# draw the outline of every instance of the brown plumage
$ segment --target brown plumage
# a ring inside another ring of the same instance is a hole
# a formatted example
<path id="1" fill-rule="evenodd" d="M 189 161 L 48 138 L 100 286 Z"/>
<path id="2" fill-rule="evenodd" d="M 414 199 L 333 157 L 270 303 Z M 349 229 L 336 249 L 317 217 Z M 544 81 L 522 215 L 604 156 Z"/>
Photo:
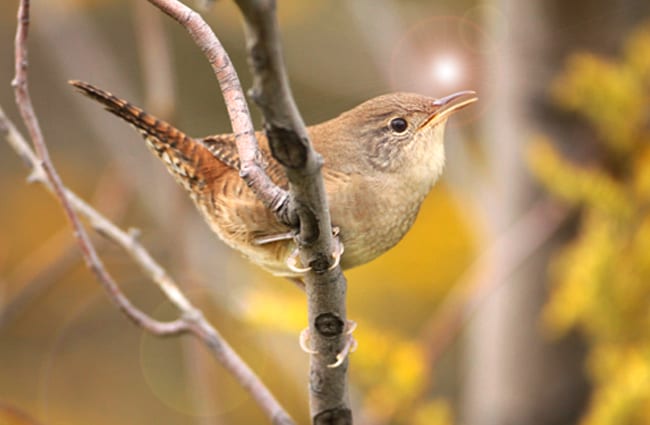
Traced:
<path id="1" fill-rule="evenodd" d="M 474 92 L 462 92 L 439 100 L 408 93 L 396 93 L 372 99 L 332 120 L 308 128 L 314 147 L 324 158 L 323 176 L 329 201 L 333 225 L 340 228 L 340 237 L 346 249 L 340 263 L 344 269 L 370 261 L 396 244 L 413 224 L 421 203 L 441 173 L 444 164 L 443 129 L 449 114 L 475 101 Z M 227 244 L 241 252 L 252 261 L 277 275 L 296 276 L 286 265 L 286 259 L 294 248 L 293 241 L 286 238 L 263 244 L 257 243 L 262 239 L 284 234 L 290 230 L 276 220 L 272 213 L 265 209 L 238 174 L 239 160 L 233 134 L 227 134 L 195 139 L 112 94 L 81 81 L 70 81 L 79 91 L 103 104 L 106 109 L 136 127 L 144 137 L 153 153 L 160 158 L 179 184 L 185 188 L 210 226 Z M 287 182 L 282 167 L 272 158 L 265 135 L 259 131 L 256 135 L 259 142 L 265 171 L 276 184 L 286 188 Z"/>

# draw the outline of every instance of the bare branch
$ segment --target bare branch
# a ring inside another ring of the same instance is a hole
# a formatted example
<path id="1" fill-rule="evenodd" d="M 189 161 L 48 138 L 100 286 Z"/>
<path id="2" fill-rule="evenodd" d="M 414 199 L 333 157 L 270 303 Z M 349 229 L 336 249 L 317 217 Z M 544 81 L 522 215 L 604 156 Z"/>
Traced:
<path id="1" fill-rule="evenodd" d="M 169 335 L 184 332 L 191 332 L 206 344 L 216 358 L 252 395 L 275 425 L 292 425 L 293 422 L 259 379 L 220 335 L 205 319 L 200 311 L 193 306 L 182 294 L 173 280 L 131 233 L 126 232 L 116 226 L 73 193 L 66 188 L 63 188 L 73 208 L 88 220 L 96 231 L 122 247 L 160 288 L 170 300 L 184 315 L 174 322 L 159 322 L 150 318 L 131 305 L 126 313 L 136 324 L 156 335 Z M 24 159 L 31 171 L 30 180 L 42 184 L 52 191 L 52 186 L 39 162 L 38 158 L 0 108 L 0 131 L 20 157 Z M 124 311 L 120 304 L 123 300 L 129 302 L 116 285 L 115 290 L 119 295 L 119 299 L 115 301 L 113 290 L 107 290 L 114 301 Z M 142 315 L 148 320 L 147 324 L 155 326 L 144 326 L 139 320 Z M 131 317 L 132 310 L 137 310 L 137 318 Z"/>
<path id="2" fill-rule="evenodd" d="M 275 425 L 293 425 L 292 420 L 254 373 L 204 318 L 201 312 L 192 306 L 165 271 L 136 240 L 134 236 L 121 230 L 70 191 L 64 187 L 52 163 L 29 96 L 27 74 L 27 39 L 29 24 L 29 0 L 21 0 L 18 11 L 18 25 L 16 35 L 16 73 L 12 84 L 15 90 L 16 103 L 32 138 L 37 153 L 33 151 L 0 109 L 0 131 L 31 170 L 30 179 L 42 183 L 52 191 L 61 203 L 72 226 L 86 263 L 106 290 L 114 303 L 137 325 L 156 335 L 171 335 L 189 331 L 202 340 L 226 369 L 230 371 L 241 384 L 253 397 Z M 131 304 L 105 269 L 80 220 L 78 213 L 86 217 L 94 228 L 122 246 L 159 286 L 167 296 L 183 313 L 182 317 L 172 322 L 161 322 L 153 319 Z"/>
<path id="3" fill-rule="evenodd" d="M 186 327 L 182 321 L 163 323 L 152 319 L 132 305 L 106 271 L 80 221 L 71 204 L 71 200 L 77 198 L 65 190 L 59 176 L 51 162 L 48 151 L 29 96 L 27 74 L 28 61 L 27 56 L 27 39 L 29 24 L 29 0 L 20 1 L 18 12 L 18 24 L 15 42 L 15 76 L 12 82 L 15 92 L 16 103 L 34 144 L 36 154 L 29 154 L 22 150 L 20 156 L 24 158 L 33 158 L 34 164 L 31 176 L 32 180 L 47 181 L 50 189 L 61 203 L 66 215 L 73 227 L 73 233 L 78 242 L 87 265 L 110 294 L 111 298 L 128 317 L 140 326 L 154 333 L 163 335 L 177 333 L 184 331 Z M 17 134 L 11 124 L 5 124 L 0 127 L 9 131 L 10 135 Z"/>
<path id="4" fill-rule="evenodd" d="M 238 77 L 225 50 L 212 30 L 198 13 L 176 0 L 147 0 L 181 24 L 190 34 L 194 41 L 201 49 L 208 60 L 220 85 L 236 140 L 240 159 L 240 175 L 257 196 L 269 210 L 273 211 L 283 223 L 294 227 L 297 223 L 295 217 L 291 217 L 289 209 L 288 193 L 274 184 L 264 172 L 259 163 L 260 153 L 246 100 Z"/>
<path id="5" fill-rule="evenodd" d="M 347 398 L 347 359 L 338 367 L 329 367 L 348 344 L 346 309 L 346 281 L 339 267 L 330 270 L 334 246 L 331 223 L 324 183 L 321 174 L 322 158 L 313 148 L 303 121 L 292 96 L 284 63 L 274 0 L 236 0 L 245 18 L 249 62 L 254 78 L 254 84 L 251 95 L 262 111 L 265 119 L 264 129 L 267 135 L 273 156 L 284 166 L 290 183 L 290 196 L 300 223 L 298 242 L 304 264 L 308 264 L 313 270 L 306 275 L 309 329 L 313 348 L 318 354 L 311 354 L 310 371 L 310 404 L 313 424 L 352 424 L 352 417 Z"/>

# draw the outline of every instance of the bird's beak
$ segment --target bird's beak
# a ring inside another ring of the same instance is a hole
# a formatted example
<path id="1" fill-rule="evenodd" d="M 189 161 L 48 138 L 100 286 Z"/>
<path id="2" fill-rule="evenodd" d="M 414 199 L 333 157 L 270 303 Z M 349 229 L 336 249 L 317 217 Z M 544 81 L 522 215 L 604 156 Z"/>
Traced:
<path id="1" fill-rule="evenodd" d="M 472 91 L 461 91 L 436 100 L 433 103 L 433 111 L 429 117 L 421 124 L 419 128 L 422 128 L 441 121 L 442 120 L 447 118 L 450 114 L 459 110 L 477 101 L 478 99 L 476 92 Z"/>

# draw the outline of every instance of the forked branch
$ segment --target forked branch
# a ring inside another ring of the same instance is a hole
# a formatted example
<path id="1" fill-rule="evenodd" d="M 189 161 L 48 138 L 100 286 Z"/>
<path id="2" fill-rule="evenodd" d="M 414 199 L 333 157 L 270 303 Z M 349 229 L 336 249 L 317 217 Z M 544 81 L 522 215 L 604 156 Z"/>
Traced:
<path id="1" fill-rule="evenodd" d="M 338 266 L 331 269 L 334 244 L 325 188 L 321 174 L 322 158 L 313 150 L 304 124 L 291 94 L 282 54 L 274 0 L 236 0 L 245 18 L 249 60 L 255 81 L 252 96 L 264 114 L 266 132 L 273 156 L 284 166 L 290 183 L 289 194 L 275 186 L 265 174 L 257 162 L 258 148 L 248 110 L 238 77 L 223 47 L 200 15 L 176 0 L 148 0 L 184 26 L 210 62 L 221 87 L 236 137 L 241 163 L 241 175 L 256 194 L 284 223 L 299 230 L 297 240 L 303 262 L 312 268 L 305 276 L 308 305 L 309 329 L 313 348 L 316 353 L 311 355 L 310 386 L 310 401 L 313 424 L 352 424 L 351 413 L 347 399 L 347 358 L 336 368 L 327 367 L 337 363 L 337 356 L 347 345 L 345 300 L 346 282 Z"/>
<path id="2" fill-rule="evenodd" d="M 22 0 L 19 5 L 15 47 L 15 77 L 12 82 L 15 92 L 16 103 L 34 145 L 35 153 L 0 109 L 0 131 L 30 170 L 30 180 L 40 182 L 52 191 L 61 204 L 70 223 L 86 263 L 106 290 L 113 302 L 137 325 L 156 335 L 172 335 L 188 332 L 199 338 L 213 353 L 217 359 L 240 383 L 252 396 L 272 422 L 277 425 L 294 425 L 293 421 L 259 379 L 217 332 L 204 318 L 201 312 L 187 300 L 167 273 L 148 253 L 132 235 L 118 228 L 64 186 L 52 162 L 31 101 L 28 88 L 28 66 L 27 45 L 30 5 L 29 0 Z M 134 306 L 122 292 L 104 266 L 80 220 L 79 214 L 87 218 L 95 229 L 124 248 L 158 285 L 168 298 L 182 313 L 180 318 L 171 322 L 163 322 L 155 320 Z"/>

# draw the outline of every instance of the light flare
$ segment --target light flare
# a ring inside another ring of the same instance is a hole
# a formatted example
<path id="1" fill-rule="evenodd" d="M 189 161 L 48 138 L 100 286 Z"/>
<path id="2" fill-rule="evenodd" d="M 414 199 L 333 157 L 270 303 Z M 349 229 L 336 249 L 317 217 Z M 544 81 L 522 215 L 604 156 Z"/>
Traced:
<path id="1" fill-rule="evenodd" d="M 462 80 L 463 74 L 462 65 L 458 59 L 452 56 L 443 56 L 434 58 L 431 63 L 431 75 L 438 87 L 442 86 L 445 87 L 452 87 L 458 84 Z"/>

